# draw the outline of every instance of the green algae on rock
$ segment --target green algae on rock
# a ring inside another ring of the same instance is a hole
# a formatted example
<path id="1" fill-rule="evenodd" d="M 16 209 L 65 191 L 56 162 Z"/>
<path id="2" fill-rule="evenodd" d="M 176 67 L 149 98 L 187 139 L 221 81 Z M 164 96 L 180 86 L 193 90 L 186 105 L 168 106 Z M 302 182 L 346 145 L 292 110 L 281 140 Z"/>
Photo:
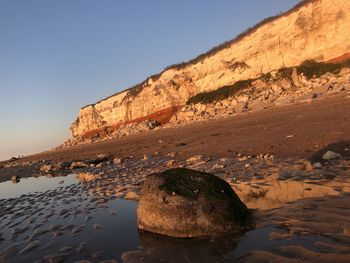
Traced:
<path id="1" fill-rule="evenodd" d="M 139 229 L 159 234 L 177 237 L 216 236 L 240 232 L 252 228 L 253 224 L 251 213 L 228 184 L 223 180 L 211 174 L 183 168 L 177 168 L 165 171 L 161 173 L 150 175 L 145 181 L 141 193 L 141 198 L 138 206 L 137 213 L 138 223 Z"/>

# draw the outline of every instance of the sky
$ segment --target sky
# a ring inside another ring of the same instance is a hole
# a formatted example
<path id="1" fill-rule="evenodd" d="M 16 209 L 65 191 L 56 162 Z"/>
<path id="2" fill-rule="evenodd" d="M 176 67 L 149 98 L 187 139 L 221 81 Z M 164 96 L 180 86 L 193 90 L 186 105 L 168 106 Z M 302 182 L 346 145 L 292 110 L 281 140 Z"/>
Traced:
<path id="1" fill-rule="evenodd" d="M 57 146 L 70 137 L 69 126 L 76 118 L 80 108 L 131 86 L 162 70 L 166 66 L 188 60 L 227 40 L 231 39 L 243 31 L 267 17 L 278 14 L 289 9 L 300 1 L 296 0 L 157 0 L 0 0 L 0 160 L 24 154 L 25 155 L 50 149 Z"/>

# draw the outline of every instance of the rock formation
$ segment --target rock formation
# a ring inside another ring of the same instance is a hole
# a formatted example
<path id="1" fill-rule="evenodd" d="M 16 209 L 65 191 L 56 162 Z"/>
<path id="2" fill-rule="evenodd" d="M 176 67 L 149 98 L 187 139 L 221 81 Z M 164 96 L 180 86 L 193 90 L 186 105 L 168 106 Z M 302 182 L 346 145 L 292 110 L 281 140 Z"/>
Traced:
<path id="1" fill-rule="evenodd" d="M 236 233 L 252 227 L 252 221 L 250 212 L 235 193 L 227 182 L 211 174 L 183 168 L 177 168 L 149 176 L 145 181 L 141 191 L 141 197 L 137 209 L 138 227 L 142 230 L 174 237 L 191 237 L 202 236 L 225 235 L 232 233 Z"/>
<path id="2" fill-rule="evenodd" d="M 162 124 L 166 123 L 193 97 L 200 93 L 214 91 L 226 86 L 231 86 L 244 80 L 255 80 L 269 73 L 285 68 L 300 66 L 304 61 L 311 60 L 322 62 L 340 63 L 350 58 L 350 0 L 338 0 L 335 5 L 334 0 L 309 0 L 302 2 L 289 11 L 278 16 L 267 19 L 256 26 L 248 30 L 233 40 L 223 44 L 188 62 L 169 67 L 160 73 L 150 77 L 140 84 L 95 103 L 82 108 L 78 117 L 71 127 L 72 139 L 78 141 L 104 136 L 112 133 L 122 125 L 141 122 L 147 120 L 155 120 Z"/>

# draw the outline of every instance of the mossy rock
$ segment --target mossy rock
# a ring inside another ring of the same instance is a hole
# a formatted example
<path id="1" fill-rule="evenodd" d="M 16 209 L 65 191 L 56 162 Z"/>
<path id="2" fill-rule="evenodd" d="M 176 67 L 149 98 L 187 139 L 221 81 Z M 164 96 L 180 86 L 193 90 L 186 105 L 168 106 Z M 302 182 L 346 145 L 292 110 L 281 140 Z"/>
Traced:
<path id="1" fill-rule="evenodd" d="M 141 198 L 138 205 L 137 212 L 138 225 L 139 229 L 159 234 L 175 237 L 182 237 L 215 236 L 236 233 L 244 231 L 253 227 L 253 223 L 251 213 L 239 198 L 227 182 L 211 174 L 183 168 L 176 168 L 159 173 L 150 175 L 145 181 L 141 191 Z"/>

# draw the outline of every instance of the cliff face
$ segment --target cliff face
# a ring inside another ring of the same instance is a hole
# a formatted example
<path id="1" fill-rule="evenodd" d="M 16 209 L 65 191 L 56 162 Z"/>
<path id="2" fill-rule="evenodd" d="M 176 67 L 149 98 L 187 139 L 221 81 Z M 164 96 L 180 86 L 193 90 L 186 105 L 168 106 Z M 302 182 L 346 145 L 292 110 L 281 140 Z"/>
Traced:
<path id="1" fill-rule="evenodd" d="M 156 76 L 151 77 L 136 87 L 109 97 L 93 105 L 89 105 L 81 109 L 78 117 L 71 127 L 73 138 L 80 137 L 89 137 L 116 129 L 122 124 L 141 121 L 147 119 L 153 119 L 165 124 L 189 98 L 199 93 L 214 90 L 227 85 L 231 85 L 240 80 L 257 78 L 263 74 L 286 67 L 298 66 L 306 60 L 325 61 L 338 61 L 350 57 L 350 0 L 320 0 L 310 0 L 282 15 L 260 25 L 239 38 L 208 54 L 183 65 L 172 67 Z"/>

